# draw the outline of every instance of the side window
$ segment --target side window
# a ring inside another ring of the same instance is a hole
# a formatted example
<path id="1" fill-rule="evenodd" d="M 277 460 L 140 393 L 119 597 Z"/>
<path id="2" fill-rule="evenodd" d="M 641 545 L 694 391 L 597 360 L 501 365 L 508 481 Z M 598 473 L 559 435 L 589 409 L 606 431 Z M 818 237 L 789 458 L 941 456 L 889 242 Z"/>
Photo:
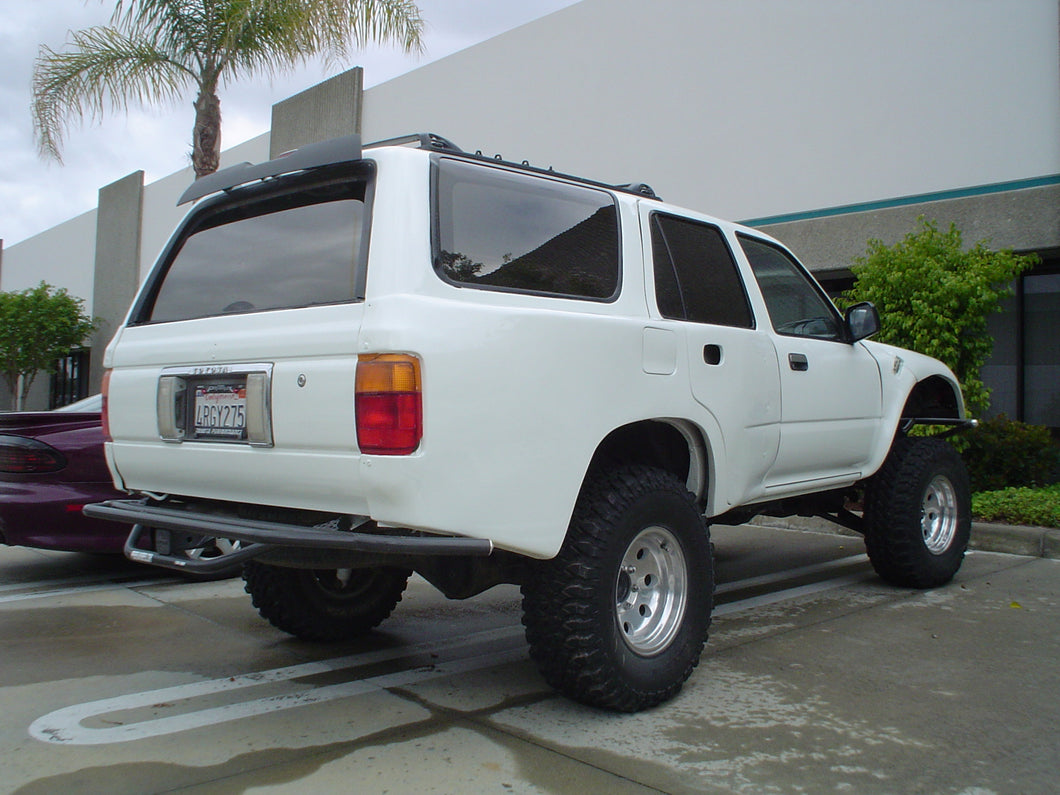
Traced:
<path id="1" fill-rule="evenodd" d="M 655 213 L 651 218 L 651 232 L 656 299 L 660 313 L 667 318 L 720 325 L 748 328 L 753 327 L 753 319 L 736 265 L 720 231 L 716 227 L 682 218 Z"/>
<path id="2" fill-rule="evenodd" d="M 741 235 L 739 239 L 761 290 L 775 331 L 785 335 L 840 340 L 840 327 L 834 307 L 794 260 L 784 251 L 765 242 Z"/>
<path id="3" fill-rule="evenodd" d="M 617 295 L 620 280 L 619 229 L 614 197 L 603 191 L 544 178 L 528 177 L 508 170 L 440 158 L 435 173 L 435 196 L 434 265 L 446 281 L 464 286 L 607 301 Z"/>

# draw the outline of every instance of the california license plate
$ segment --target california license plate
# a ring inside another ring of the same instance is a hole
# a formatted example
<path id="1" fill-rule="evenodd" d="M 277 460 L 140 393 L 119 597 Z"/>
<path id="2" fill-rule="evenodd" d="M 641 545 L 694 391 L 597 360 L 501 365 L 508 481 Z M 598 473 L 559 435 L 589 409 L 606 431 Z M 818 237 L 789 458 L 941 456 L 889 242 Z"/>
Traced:
<path id="1" fill-rule="evenodd" d="M 196 384 L 194 396 L 194 434 L 197 439 L 242 440 L 246 438 L 246 384 L 213 384 Z"/>

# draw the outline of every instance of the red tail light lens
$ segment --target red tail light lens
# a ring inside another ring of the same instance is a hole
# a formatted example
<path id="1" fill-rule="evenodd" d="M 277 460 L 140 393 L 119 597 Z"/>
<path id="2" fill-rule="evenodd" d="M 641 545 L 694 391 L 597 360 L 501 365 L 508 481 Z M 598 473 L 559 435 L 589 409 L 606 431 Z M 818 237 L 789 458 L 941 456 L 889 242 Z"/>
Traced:
<path id="1" fill-rule="evenodd" d="M 0 436 L 0 472 L 19 474 L 30 474 L 56 472 L 64 468 L 67 462 L 64 456 L 56 449 L 35 439 L 13 436 Z"/>
<path id="2" fill-rule="evenodd" d="M 103 374 L 101 391 L 102 395 L 102 405 L 101 412 L 102 430 L 104 441 L 112 441 L 109 425 L 109 402 L 108 397 L 109 387 L 109 383 L 111 375 L 111 370 L 107 369 Z"/>
<path id="3" fill-rule="evenodd" d="M 407 455 L 416 451 L 422 437 L 422 393 L 419 361 L 415 356 L 396 354 L 379 354 L 359 357 L 356 376 L 355 402 L 358 445 L 362 453 L 377 455 Z"/>

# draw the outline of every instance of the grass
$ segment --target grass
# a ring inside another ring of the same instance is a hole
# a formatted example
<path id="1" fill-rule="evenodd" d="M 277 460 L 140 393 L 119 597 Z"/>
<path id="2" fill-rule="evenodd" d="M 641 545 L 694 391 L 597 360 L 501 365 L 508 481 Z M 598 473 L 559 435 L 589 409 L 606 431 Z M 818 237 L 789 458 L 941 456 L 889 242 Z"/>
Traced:
<path id="1" fill-rule="evenodd" d="M 1060 483 L 1043 488 L 1013 487 L 996 491 L 980 492 L 972 495 L 972 514 L 976 519 L 985 521 L 1056 528 L 1060 528 Z"/>

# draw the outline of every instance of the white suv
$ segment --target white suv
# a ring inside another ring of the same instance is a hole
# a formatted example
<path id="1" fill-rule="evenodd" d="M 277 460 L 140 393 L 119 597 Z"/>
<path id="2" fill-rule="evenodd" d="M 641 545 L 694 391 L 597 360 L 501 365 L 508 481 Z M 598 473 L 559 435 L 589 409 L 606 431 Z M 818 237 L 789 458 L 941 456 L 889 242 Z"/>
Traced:
<path id="1" fill-rule="evenodd" d="M 969 534 L 969 484 L 959 457 L 940 439 L 905 436 L 914 423 L 966 426 L 959 384 L 943 364 L 922 355 L 866 341 L 880 323 L 872 305 L 858 305 L 842 316 L 788 250 L 759 232 L 666 204 L 643 185 L 611 186 L 463 151 L 436 135 L 419 135 L 362 148 L 357 136 L 309 146 L 272 162 L 230 168 L 192 184 L 185 201 L 217 193 L 194 208 L 163 253 L 106 353 L 107 455 L 117 486 L 143 497 L 88 507 L 89 514 L 135 524 L 126 553 L 135 560 L 204 572 L 233 562 L 192 555 L 212 537 L 237 541 L 253 603 L 275 626 L 306 639 L 341 639 L 367 631 L 389 616 L 414 570 L 451 598 L 469 597 L 503 581 L 521 584 L 529 651 L 550 684 L 579 701 L 623 711 L 653 706 L 675 694 L 696 664 L 708 633 L 714 584 L 708 522 L 737 523 L 758 513 L 817 513 L 863 532 L 876 571 L 895 584 L 929 588 L 949 581 L 960 565 Z M 864 516 L 845 507 L 863 496 Z"/>

